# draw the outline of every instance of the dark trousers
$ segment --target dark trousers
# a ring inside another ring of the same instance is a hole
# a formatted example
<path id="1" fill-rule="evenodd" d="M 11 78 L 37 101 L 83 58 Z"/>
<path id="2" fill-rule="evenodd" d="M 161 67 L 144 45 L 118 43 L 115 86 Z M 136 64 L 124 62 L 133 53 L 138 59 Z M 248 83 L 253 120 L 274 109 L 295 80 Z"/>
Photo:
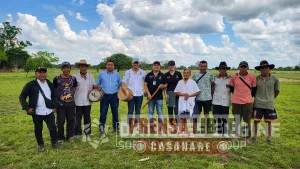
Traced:
<path id="1" fill-rule="evenodd" d="M 132 124 L 133 117 L 134 111 L 135 109 L 135 120 L 134 118 L 135 124 L 140 122 L 139 121 L 139 120 L 141 109 L 143 98 L 143 96 L 134 96 L 133 99 L 128 102 L 128 123 L 130 127 Z"/>
<path id="2" fill-rule="evenodd" d="M 75 104 L 74 102 L 70 102 L 68 103 L 63 103 L 63 106 L 57 109 L 57 120 L 58 136 L 58 140 L 65 140 L 64 132 L 64 128 L 65 120 L 67 120 L 66 135 L 66 139 L 70 139 L 69 138 L 74 136 L 75 120 L 75 114 L 76 116 L 75 109 Z"/>
<path id="3" fill-rule="evenodd" d="M 176 120 L 177 126 L 179 122 L 178 111 L 178 102 L 179 98 L 177 97 L 175 97 L 175 107 L 168 107 L 168 111 L 169 123 L 171 125 L 173 125 L 175 120 Z M 175 119 L 174 117 L 175 114 Z"/>
<path id="4" fill-rule="evenodd" d="M 91 109 L 91 105 L 87 105 L 89 106 L 76 106 L 76 120 L 75 131 L 75 135 L 82 135 L 82 126 L 81 128 L 82 117 L 84 117 L 84 131 L 85 135 L 90 135 L 91 133 L 91 119 L 90 115 Z"/>
<path id="5" fill-rule="evenodd" d="M 215 129 L 216 133 L 221 134 L 228 134 L 228 121 L 229 111 L 229 107 L 217 105 L 213 105 L 213 111 L 212 111 L 214 118 Z"/>
<path id="6" fill-rule="evenodd" d="M 43 127 L 43 122 L 44 120 L 46 124 L 48 129 L 49 129 L 51 139 L 51 143 L 54 144 L 57 142 L 57 133 L 55 123 L 55 119 L 54 114 L 53 112 L 48 115 L 34 115 L 32 116 L 34 124 L 34 129 L 36 140 L 39 146 L 44 144 L 42 133 Z"/>
<path id="7" fill-rule="evenodd" d="M 100 103 L 100 121 L 99 126 L 101 131 L 104 131 L 105 127 L 106 119 L 109 105 L 111 107 L 112 115 L 112 124 L 115 131 L 118 130 L 118 109 L 119 101 L 117 95 L 117 93 L 113 94 L 105 94 Z"/>
<path id="8" fill-rule="evenodd" d="M 241 135 L 241 128 L 242 126 L 240 125 L 242 118 L 247 125 L 247 127 L 245 127 L 246 131 L 245 130 L 244 137 L 246 138 L 250 138 L 251 136 L 251 118 L 253 107 L 252 103 L 246 104 L 238 104 L 232 103 L 232 112 L 234 116 L 235 121 L 235 125 L 236 135 Z"/>

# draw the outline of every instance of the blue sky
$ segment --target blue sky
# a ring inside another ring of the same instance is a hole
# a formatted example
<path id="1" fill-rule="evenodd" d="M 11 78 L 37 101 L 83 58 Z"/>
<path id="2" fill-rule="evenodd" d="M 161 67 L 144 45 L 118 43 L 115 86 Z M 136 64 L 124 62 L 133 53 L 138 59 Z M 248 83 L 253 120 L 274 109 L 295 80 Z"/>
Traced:
<path id="1" fill-rule="evenodd" d="M 186 66 L 193 64 L 195 60 L 207 59 L 214 67 L 223 59 L 235 65 L 240 61 L 245 60 L 255 67 L 263 58 L 281 66 L 293 65 L 300 62 L 299 51 L 300 32 L 299 13 L 299 3 L 292 0 L 259 3 L 259 0 L 246 1 L 218 0 L 207 1 L 203 0 L 118 0 L 111 1 L 99 0 L 54 0 L 50 1 L 42 0 L 11 0 L 0 5 L 0 22 L 8 21 L 23 29 L 23 35 L 19 38 L 29 40 L 35 45 L 27 49 L 32 53 L 42 49 L 52 52 L 62 60 L 75 62 L 83 57 L 93 63 L 98 63 L 104 58 L 114 53 L 124 53 L 134 57 L 139 57 L 143 60 L 153 61 L 159 59 L 165 60 L 178 59 L 178 64 Z M 189 57 L 194 59 L 185 59 Z"/>

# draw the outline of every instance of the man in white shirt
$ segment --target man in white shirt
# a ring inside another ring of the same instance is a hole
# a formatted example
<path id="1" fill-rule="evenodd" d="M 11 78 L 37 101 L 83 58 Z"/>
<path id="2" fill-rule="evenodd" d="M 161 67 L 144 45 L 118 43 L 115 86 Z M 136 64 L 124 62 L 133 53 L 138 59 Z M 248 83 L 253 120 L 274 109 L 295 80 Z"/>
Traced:
<path id="1" fill-rule="evenodd" d="M 134 124 L 138 124 L 139 123 L 139 119 L 141 107 L 143 99 L 143 84 L 145 79 L 146 73 L 145 71 L 140 68 L 139 67 L 139 59 L 137 58 L 133 58 L 132 61 L 132 68 L 126 71 L 123 78 L 122 82 L 122 86 L 121 89 L 124 90 L 126 85 L 132 91 L 134 96 L 133 99 L 128 102 L 128 125 L 131 126 L 132 126 L 133 117 L 133 113 L 135 109 L 135 115 Z"/>
<path id="2" fill-rule="evenodd" d="M 183 73 L 184 75 L 184 79 L 179 81 L 174 91 L 177 96 L 179 96 L 178 107 L 178 112 L 180 117 L 183 124 L 184 127 L 188 118 L 192 117 L 193 113 L 194 115 L 195 97 L 198 96 L 200 94 L 200 90 L 197 85 L 195 81 L 189 78 L 191 75 L 191 70 L 189 69 L 185 69 Z M 185 126 L 185 132 L 184 130 L 183 132 L 181 127 L 179 133 L 183 134 L 187 134 L 187 129 Z"/>
<path id="3" fill-rule="evenodd" d="M 77 81 L 77 86 L 75 94 L 75 98 L 76 112 L 75 137 L 79 138 L 82 134 L 82 126 L 81 128 L 82 115 L 84 118 L 84 133 L 86 136 L 90 136 L 91 132 L 91 119 L 90 115 L 91 109 L 91 102 L 88 97 L 88 93 L 95 87 L 95 81 L 93 75 L 88 73 L 87 72 L 89 65 L 90 64 L 87 64 L 86 60 L 83 59 L 79 61 L 74 64 L 79 68 L 80 72 L 74 75 L 76 77 Z"/>
<path id="4" fill-rule="evenodd" d="M 221 62 L 218 67 L 214 68 L 219 71 L 219 75 L 214 76 L 213 93 L 213 99 L 212 103 L 213 105 L 213 109 L 214 121 L 216 130 L 214 136 L 214 137 L 218 137 L 223 135 L 225 137 L 229 137 L 228 134 L 228 122 L 229 108 L 231 104 L 230 91 L 230 84 L 231 76 L 227 75 L 227 70 L 231 69 L 230 68 L 229 66 L 228 68 L 226 62 Z"/>
<path id="5" fill-rule="evenodd" d="M 23 109 L 27 111 L 27 114 L 32 116 L 34 125 L 34 129 L 36 140 L 38 144 L 38 151 L 41 152 L 45 151 L 43 138 L 42 135 L 43 125 L 43 121 L 45 121 L 49 130 L 51 139 L 52 147 L 59 150 L 62 146 L 57 143 L 57 134 L 55 122 L 54 112 L 56 112 L 56 107 L 47 108 L 46 105 L 44 97 L 52 101 L 56 102 L 57 98 L 55 92 L 54 86 L 47 78 L 46 80 L 47 74 L 47 68 L 43 67 L 38 67 L 35 72 L 36 79 L 27 83 L 24 87 L 19 97 L 19 100 Z M 29 102 L 26 101 L 27 97 L 29 97 Z"/>

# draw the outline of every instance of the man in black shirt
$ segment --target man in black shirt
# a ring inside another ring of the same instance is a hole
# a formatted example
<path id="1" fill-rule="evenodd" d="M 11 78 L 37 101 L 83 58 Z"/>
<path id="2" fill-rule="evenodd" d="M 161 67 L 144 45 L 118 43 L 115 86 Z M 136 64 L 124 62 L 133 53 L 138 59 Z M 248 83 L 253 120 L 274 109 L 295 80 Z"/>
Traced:
<path id="1" fill-rule="evenodd" d="M 158 115 L 159 120 L 158 118 L 159 125 L 162 125 L 163 113 L 162 115 L 163 97 L 163 93 L 162 95 L 163 90 L 166 86 L 164 82 L 164 75 L 160 70 L 160 62 L 156 61 L 153 64 L 153 70 L 149 73 L 146 75 L 144 85 L 145 91 L 147 95 L 147 99 L 150 100 L 148 103 L 149 118 L 150 122 L 150 127 L 153 131 L 153 119 L 154 109 L 156 106 L 156 110 Z M 158 90 L 156 94 L 155 95 L 153 94 Z"/>
<path id="2" fill-rule="evenodd" d="M 175 70 L 175 61 L 172 60 L 168 62 L 168 66 L 169 70 L 165 75 L 165 77 L 164 79 L 167 86 L 167 88 L 164 92 L 167 106 L 168 107 L 169 123 L 170 125 L 174 125 L 174 118 L 173 111 L 174 109 L 175 117 L 178 125 L 179 120 L 178 119 L 178 96 L 175 96 L 174 91 L 175 87 L 176 89 L 177 84 L 181 79 L 182 81 L 182 74 L 179 72 Z"/>

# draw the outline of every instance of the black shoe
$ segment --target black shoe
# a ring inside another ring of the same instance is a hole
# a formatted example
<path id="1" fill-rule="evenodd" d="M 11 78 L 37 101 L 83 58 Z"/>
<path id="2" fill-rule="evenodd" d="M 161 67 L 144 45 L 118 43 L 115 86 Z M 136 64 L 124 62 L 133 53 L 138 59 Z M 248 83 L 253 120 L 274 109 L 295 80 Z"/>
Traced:
<path id="1" fill-rule="evenodd" d="M 270 140 L 266 140 L 266 143 L 269 145 L 274 146 L 275 144 Z"/>
<path id="2" fill-rule="evenodd" d="M 53 144 L 52 143 L 52 148 L 57 149 L 61 149 L 63 146 L 57 143 Z"/>
<path id="3" fill-rule="evenodd" d="M 252 137 L 251 141 L 252 143 L 256 143 L 257 141 L 257 139 Z"/>
<path id="4" fill-rule="evenodd" d="M 45 150 L 44 145 L 38 145 L 38 152 L 44 152 Z"/>

